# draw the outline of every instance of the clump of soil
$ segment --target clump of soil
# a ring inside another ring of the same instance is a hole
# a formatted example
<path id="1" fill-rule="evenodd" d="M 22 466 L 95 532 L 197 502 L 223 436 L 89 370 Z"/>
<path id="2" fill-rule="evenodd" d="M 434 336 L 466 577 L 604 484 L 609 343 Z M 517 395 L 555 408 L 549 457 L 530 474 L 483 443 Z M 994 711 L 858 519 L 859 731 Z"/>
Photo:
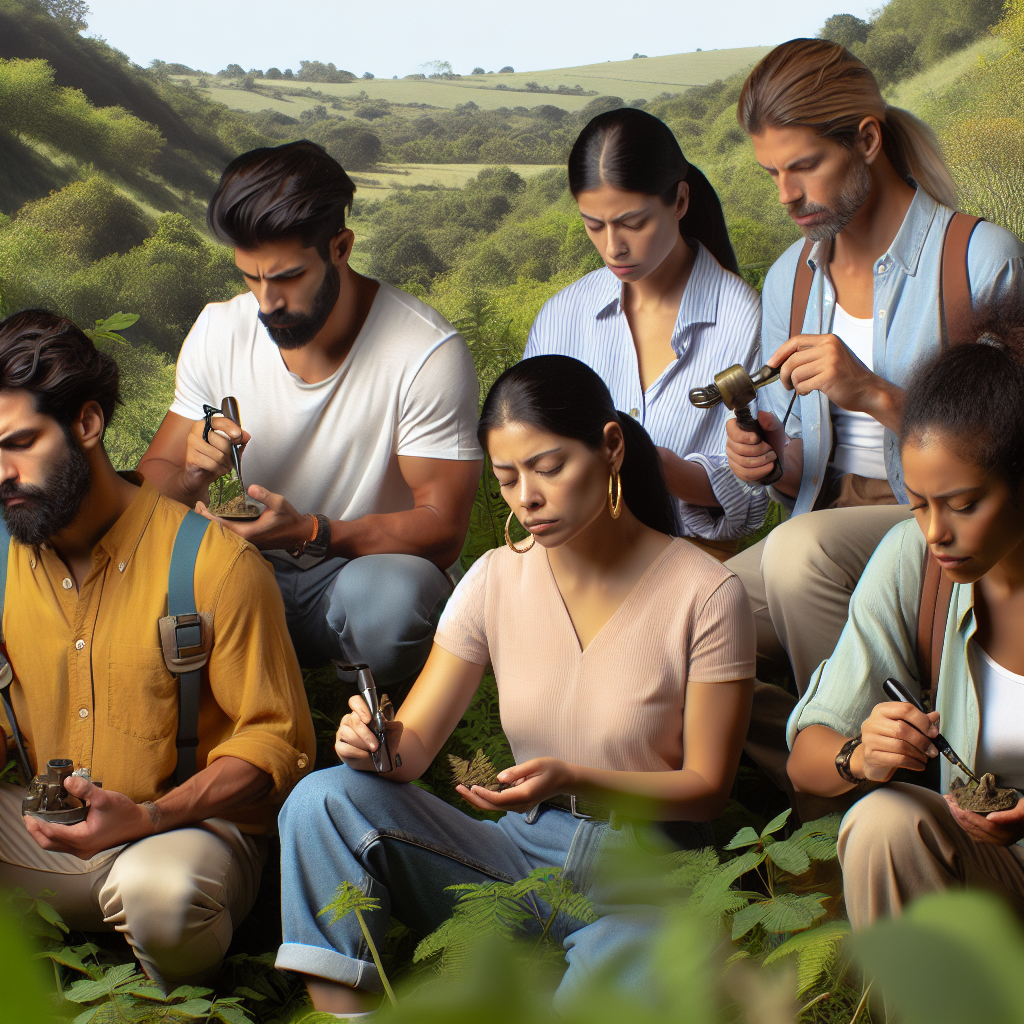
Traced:
<path id="1" fill-rule="evenodd" d="M 961 809 L 983 814 L 996 811 L 1010 810 L 1016 807 L 1019 798 L 1016 790 L 997 788 L 993 774 L 984 774 L 978 783 L 971 781 L 965 784 L 958 779 L 951 784 L 950 792 Z"/>
<path id="2" fill-rule="evenodd" d="M 468 788 L 478 786 L 497 793 L 508 787 L 497 781 L 495 768 L 483 751 L 479 749 L 472 761 L 467 760 L 451 755 L 447 755 L 451 768 L 452 778 L 454 785 L 462 785 Z"/>
<path id="3" fill-rule="evenodd" d="M 260 514 L 260 509 L 243 495 L 239 495 L 215 507 L 210 509 L 210 513 L 215 516 L 225 518 L 257 518 Z"/>

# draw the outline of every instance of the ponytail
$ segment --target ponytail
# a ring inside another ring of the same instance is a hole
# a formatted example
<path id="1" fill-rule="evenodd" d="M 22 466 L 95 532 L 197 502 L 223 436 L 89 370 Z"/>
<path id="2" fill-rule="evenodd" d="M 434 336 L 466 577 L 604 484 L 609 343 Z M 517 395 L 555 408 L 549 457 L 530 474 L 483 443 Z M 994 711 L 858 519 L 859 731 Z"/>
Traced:
<path id="1" fill-rule="evenodd" d="M 569 188 L 574 197 L 606 184 L 623 191 L 658 197 L 667 205 L 675 205 L 679 181 L 686 181 L 689 188 L 689 207 L 679 223 L 680 234 L 698 240 L 726 270 L 738 274 L 738 263 L 730 241 L 721 204 L 715 191 L 703 173 L 687 161 L 676 139 L 666 124 L 650 114 L 635 108 L 619 108 L 596 116 L 585 127 L 576 140 L 568 159 Z"/>
<path id="2" fill-rule="evenodd" d="M 510 423 L 521 423 L 555 435 L 580 441 L 595 451 L 603 444 L 605 426 L 614 420 L 620 424 L 624 439 L 624 457 L 620 472 L 623 501 L 637 519 L 650 528 L 670 536 L 679 536 L 673 502 L 666 486 L 657 449 L 642 425 L 625 413 L 617 412 L 608 389 L 599 375 L 583 362 L 564 355 L 543 355 L 521 361 L 498 377 L 484 401 L 478 428 L 478 439 L 486 451 L 489 432 Z"/>
<path id="3" fill-rule="evenodd" d="M 737 120 L 749 135 L 758 135 L 768 128 L 807 127 L 820 137 L 829 138 L 848 148 L 855 143 L 863 117 L 875 116 L 881 125 L 885 153 L 896 170 L 910 184 L 918 186 L 940 203 L 955 209 L 957 204 L 956 188 L 932 129 L 907 111 L 886 105 L 873 74 L 864 63 L 839 44 L 821 39 L 795 39 L 774 48 L 754 67 L 743 86 L 737 108 Z"/>

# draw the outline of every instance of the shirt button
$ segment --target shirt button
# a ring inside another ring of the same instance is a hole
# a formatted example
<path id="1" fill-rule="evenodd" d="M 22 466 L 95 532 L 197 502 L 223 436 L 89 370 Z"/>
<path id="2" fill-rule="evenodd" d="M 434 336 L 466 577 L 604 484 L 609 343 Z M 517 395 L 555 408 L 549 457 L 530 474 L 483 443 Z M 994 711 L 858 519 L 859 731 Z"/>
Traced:
<path id="1" fill-rule="evenodd" d="M 308 757 L 305 754 L 301 754 L 297 760 L 297 765 L 300 770 L 303 770 L 308 767 L 309 761 Z"/>
<path id="2" fill-rule="evenodd" d="M 80 651 L 84 649 L 85 645 L 85 641 L 81 639 L 78 639 L 75 644 L 76 650 Z"/>
<path id="3" fill-rule="evenodd" d="M 639 414 L 639 408 L 634 408 L 629 411 L 632 418 L 637 418 Z"/>
<path id="4" fill-rule="evenodd" d="M 33 557 L 33 559 L 30 559 L 30 567 L 33 571 L 36 567 L 36 561 Z"/>
<path id="5" fill-rule="evenodd" d="M 126 563 L 122 561 L 118 565 L 118 570 L 123 573 L 125 569 L 126 565 Z"/>
<path id="6" fill-rule="evenodd" d="M 879 318 L 884 318 L 886 315 L 886 311 L 883 309 L 879 311 Z"/>
<path id="7" fill-rule="evenodd" d="M 88 709 L 83 707 L 79 710 L 78 714 L 81 719 L 86 719 L 89 715 Z"/>
<path id="8" fill-rule="evenodd" d="M 74 586 L 73 582 L 70 578 L 66 578 L 62 581 L 62 585 L 65 590 L 71 590 Z"/>

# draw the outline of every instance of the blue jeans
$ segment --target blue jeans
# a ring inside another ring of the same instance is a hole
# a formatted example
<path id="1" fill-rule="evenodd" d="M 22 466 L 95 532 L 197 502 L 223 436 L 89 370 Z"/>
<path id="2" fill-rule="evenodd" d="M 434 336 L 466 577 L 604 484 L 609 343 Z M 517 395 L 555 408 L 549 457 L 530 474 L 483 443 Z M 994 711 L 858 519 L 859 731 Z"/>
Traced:
<path id="1" fill-rule="evenodd" d="M 439 617 L 452 588 L 448 577 L 431 562 L 412 555 L 382 554 L 362 556 L 356 559 L 332 558 L 304 570 L 288 560 L 269 555 L 284 602 L 287 625 L 301 665 L 312 669 L 335 661 L 368 663 L 379 688 L 413 680 L 427 659 Z"/>
<path id="2" fill-rule="evenodd" d="M 281 810 L 283 944 L 279 950 L 276 967 L 324 978 L 367 991 L 383 990 L 354 914 L 328 925 L 329 916 L 317 917 L 340 883 L 347 880 L 380 901 L 380 909 L 363 916 L 379 949 L 392 917 L 424 936 L 450 916 L 456 897 L 444 888 L 461 883 L 511 882 L 526 877 L 535 867 L 556 866 L 592 901 L 601 917 L 592 925 L 566 920 L 553 932 L 565 947 L 568 969 L 554 998 L 557 1007 L 594 972 L 614 970 L 619 985 L 633 992 L 649 984 L 647 944 L 660 918 L 655 907 L 601 904 L 610 895 L 593 881 L 598 852 L 637 842 L 629 822 L 612 831 L 607 821 L 581 820 L 558 808 L 543 808 L 537 817 L 510 812 L 497 822 L 476 820 L 414 785 L 392 783 L 373 774 L 342 766 L 314 772 L 299 783 Z M 688 845 L 702 845 L 710 830 L 702 826 L 688 826 L 700 841 Z"/>

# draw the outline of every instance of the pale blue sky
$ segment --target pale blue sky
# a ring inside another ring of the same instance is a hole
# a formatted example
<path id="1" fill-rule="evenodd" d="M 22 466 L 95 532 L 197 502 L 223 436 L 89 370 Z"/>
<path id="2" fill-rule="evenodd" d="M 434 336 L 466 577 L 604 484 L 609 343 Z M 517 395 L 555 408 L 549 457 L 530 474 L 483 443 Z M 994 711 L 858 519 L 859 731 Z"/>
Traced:
<path id="1" fill-rule="evenodd" d="M 496 71 L 505 64 L 526 71 L 630 58 L 635 51 L 652 56 L 706 49 L 775 44 L 796 36 L 813 35 L 828 16 L 842 10 L 864 18 L 881 0 L 870 3 L 829 0 L 638 0 L 626 3 L 609 0 L 447 0 L 432 3 L 427 0 L 303 0 L 288 3 L 281 0 L 92 0 L 88 34 L 101 35 L 142 66 L 157 58 L 213 72 L 233 62 L 248 68 L 299 67 L 299 60 L 322 60 L 359 74 L 369 70 L 380 78 L 414 73 L 428 60 L 449 60 L 456 72 L 467 74 L 477 65 Z"/>

